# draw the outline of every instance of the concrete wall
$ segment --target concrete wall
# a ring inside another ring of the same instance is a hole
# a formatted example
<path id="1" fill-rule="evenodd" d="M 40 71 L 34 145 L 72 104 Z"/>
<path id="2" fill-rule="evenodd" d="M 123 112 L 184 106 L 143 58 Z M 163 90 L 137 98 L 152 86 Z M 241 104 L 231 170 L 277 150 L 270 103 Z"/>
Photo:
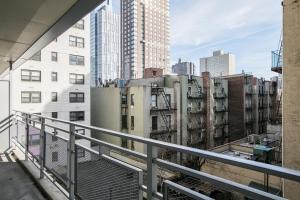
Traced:
<path id="1" fill-rule="evenodd" d="M 112 130 L 117 131 L 121 131 L 121 96 L 120 92 L 121 92 L 120 88 L 91 88 L 91 107 L 93 108 L 91 111 L 91 124 L 98 127 Z M 117 137 L 110 136 L 96 132 L 92 132 L 92 136 L 94 137 L 116 145 L 121 145 L 121 139 Z"/>
<path id="2" fill-rule="evenodd" d="M 300 170 L 300 158 L 299 154 L 300 150 L 300 96 L 299 88 L 300 82 L 300 0 L 284 0 L 283 3 L 283 56 L 284 59 L 283 64 L 283 166 L 294 169 Z M 299 199 L 300 195 L 300 184 L 288 181 L 284 181 L 284 197 L 291 199 Z"/>
<path id="3" fill-rule="evenodd" d="M 7 81 L 0 80 L 0 89 L 2 96 L 2 98 L 0 98 L 0 121 L 1 121 L 7 117 L 9 116 L 9 82 Z M 7 126 L 1 128 L 0 137 L 0 153 L 1 153 L 9 148 L 9 130 L 4 128 Z M 2 124 L 1 125 L 2 127 Z"/>

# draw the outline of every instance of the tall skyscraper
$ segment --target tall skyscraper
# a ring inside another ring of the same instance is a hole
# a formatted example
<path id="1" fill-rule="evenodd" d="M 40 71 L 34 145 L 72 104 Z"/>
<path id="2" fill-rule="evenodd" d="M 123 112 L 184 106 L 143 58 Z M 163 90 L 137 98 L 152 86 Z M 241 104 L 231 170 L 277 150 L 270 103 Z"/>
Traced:
<path id="1" fill-rule="evenodd" d="M 213 52 L 213 56 L 210 57 L 200 58 L 200 72 L 211 72 L 209 73 L 213 76 L 219 76 L 223 75 L 224 76 L 231 75 L 235 74 L 235 57 L 233 54 L 229 53 L 225 53 L 221 50 L 217 51 L 215 51 Z"/>
<path id="2" fill-rule="evenodd" d="M 136 79 L 144 77 L 145 68 L 156 68 L 163 69 L 164 75 L 170 71 L 169 63 L 170 61 L 169 50 L 169 36 L 170 32 L 169 27 L 169 0 L 122 0 L 121 3 L 121 54 L 122 52 L 121 59 L 122 67 L 121 74 L 123 79 Z"/>
<path id="3" fill-rule="evenodd" d="M 116 79 L 120 77 L 120 15 L 112 10 L 112 6 L 109 0 L 105 3 L 93 11 L 90 16 L 91 20 L 91 86 L 95 87 L 102 83 L 104 84 L 107 81 Z"/>

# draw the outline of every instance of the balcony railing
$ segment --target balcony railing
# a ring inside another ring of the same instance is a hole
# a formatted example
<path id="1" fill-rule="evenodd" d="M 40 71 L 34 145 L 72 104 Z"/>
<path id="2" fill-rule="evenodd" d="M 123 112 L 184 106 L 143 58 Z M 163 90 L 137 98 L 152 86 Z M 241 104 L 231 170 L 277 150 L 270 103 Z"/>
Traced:
<path id="1" fill-rule="evenodd" d="M 168 107 L 168 105 L 165 103 L 159 103 L 161 104 L 151 105 L 151 109 L 150 110 L 151 112 L 160 111 L 171 111 L 176 110 L 176 103 L 172 103 L 169 105 L 171 107 Z"/>
<path id="2" fill-rule="evenodd" d="M 73 200 L 77 197 L 81 199 L 100 199 L 106 195 L 111 199 L 142 199 L 143 195 L 149 199 L 168 199 L 168 188 L 192 198 L 201 199 L 211 199 L 211 198 L 169 180 L 162 182 L 163 188 L 162 192 L 158 190 L 158 170 L 168 170 L 177 174 L 181 174 L 192 177 L 198 180 L 204 181 L 231 192 L 237 192 L 248 198 L 255 199 L 276 199 L 283 200 L 283 198 L 261 190 L 197 170 L 169 161 L 158 158 L 158 149 L 164 149 L 188 155 L 215 161 L 259 172 L 266 174 L 268 180 L 270 175 L 275 176 L 294 181 L 300 182 L 300 172 L 295 170 L 239 158 L 213 152 L 178 145 L 145 138 L 133 135 L 58 119 L 26 113 L 17 112 L 13 117 L 13 124 L 18 128 L 13 128 L 13 143 L 24 152 L 27 159 L 33 159 L 40 172 L 41 179 L 50 173 L 62 187 L 62 190 L 66 191 L 68 198 Z M 100 134 L 108 135 L 142 144 L 144 145 L 147 153 L 143 153 L 118 146 L 86 135 L 80 134 L 74 131 L 79 128 L 84 129 Z M 110 149 L 119 152 L 121 156 L 127 155 L 143 161 L 147 167 L 147 173 L 143 179 L 143 171 L 138 168 L 115 159 L 110 156 Z M 32 147 L 29 138 L 33 134 L 39 133 L 40 137 L 34 145 L 38 144 L 38 150 Z M 32 115 L 42 120 L 36 122 L 34 127 L 30 122 Z M 53 134 L 50 129 L 58 130 L 59 134 Z M 91 148 L 91 144 L 97 145 L 96 150 Z M 62 124 L 65 128 L 58 127 L 57 124 Z M 57 153 L 53 153 L 56 147 Z M 105 152 L 103 148 L 109 149 Z M 51 122 L 55 121 L 55 126 Z"/>
<path id="3" fill-rule="evenodd" d="M 227 106 L 214 106 L 213 108 L 214 112 L 227 112 L 228 111 L 226 107 Z"/>
<path id="4" fill-rule="evenodd" d="M 214 94 L 213 92 L 213 97 L 216 99 L 223 99 L 227 97 L 228 96 L 224 93 L 226 92 L 215 92 Z"/>
<path id="5" fill-rule="evenodd" d="M 200 92 L 187 92 L 187 98 L 190 99 L 202 99 L 204 95 L 203 93 L 199 91 Z"/>
<path id="6" fill-rule="evenodd" d="M 271 70 L 275 72 L 282 73 L 283 62 L 282 49 L 274 51 L 271 52 L 272 58 L 271 66 Z"/>

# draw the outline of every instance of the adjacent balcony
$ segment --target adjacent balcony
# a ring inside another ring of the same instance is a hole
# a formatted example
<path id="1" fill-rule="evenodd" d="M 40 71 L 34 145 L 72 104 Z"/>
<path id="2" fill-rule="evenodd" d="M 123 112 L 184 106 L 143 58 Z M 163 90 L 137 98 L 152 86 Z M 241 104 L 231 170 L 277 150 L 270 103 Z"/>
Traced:
<path id="1" fill-rule="evenodd" d="M 205 96 L 204 95 L 203 93 L 199 91 L 200 92 L 187 92 L 187 98 L 190 99 L 201 99 Z"/>
<path id="2" fill-rule="evenodd" d="M 227 96 L 225 92 L 214 92 L 213 95 L 214 99 L 225 99 Z"/>
<path id="3" fill-rule="evenodd" d="M 278 73 L 282 74 L 283 62 L 282 48 L 279 49 L 281 50 L 272 51 L 271 54 L 272 59 L 271 64 L 271 70 Z"/>
<path id="4" fill-rule="evenodd" d="M 195 107 L 191 108 L 193 107 L 187 107 L 187 110 L 188 114 L 204 114 L 205 113 L 205 109 L 203 107 L 199 107 L 193 108 Z"/>
<path id="5" fill-rule="evenodd" d="M 213 109 L 213 111 L 217 113 L 228 112 L 228 108 L 227 110 L 226 106 L 214 106 Z"/>
<path id="6" fill-rule="evenodd" d="M 176 103 L 172 103 L 168 105 L 165 103 L 158 103 L 160 104 L 152 105 L 151 106 L 150 111 L 151 113 L 155 113 L 159 111 L 170 111 L 170 112 L 175 110 L 177 109 L 176 107 Z"/>

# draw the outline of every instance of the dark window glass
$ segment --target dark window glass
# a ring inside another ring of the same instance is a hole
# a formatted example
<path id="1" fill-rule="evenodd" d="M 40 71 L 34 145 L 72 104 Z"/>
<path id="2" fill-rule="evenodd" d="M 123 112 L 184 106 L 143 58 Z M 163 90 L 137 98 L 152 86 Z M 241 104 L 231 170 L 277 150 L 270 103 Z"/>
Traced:
<path id="1" fill-rule="evenodd" d="M 134 130 L 134 116 L 131 116 L 131 130 Z"/>
<path id="2" fill-rule="evenodd" d="M 158 117 L 157 116 L 153 116 L 152 119 L 152 130 L 157 130 L 158 129 L 158 125 L 157 123 Z"/>

